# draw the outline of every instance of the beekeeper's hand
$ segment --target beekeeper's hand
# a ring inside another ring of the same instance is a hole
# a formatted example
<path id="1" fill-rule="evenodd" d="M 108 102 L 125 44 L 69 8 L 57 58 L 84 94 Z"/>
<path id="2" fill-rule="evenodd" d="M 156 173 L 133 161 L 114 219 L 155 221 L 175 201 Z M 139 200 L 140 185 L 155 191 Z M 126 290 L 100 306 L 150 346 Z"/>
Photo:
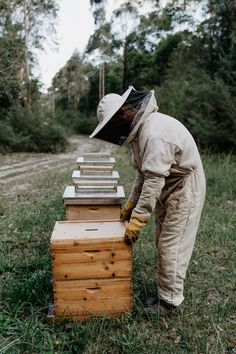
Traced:
<path id="1" fill-rule="evenodd" d="M 131 216 L 130 220 L 126 227 L 125 233 L 124 240 L 126 244 L 131 245 L 138 239 L 141 229 L 145 226 L 149 218 L 148 216 L 144 216 L 133 212 Z"/>
<path id="2" fill-rule="evenodd" d="M 127 200 L 127 201 L 124 207 L 121 209 L 120 214 L 120 220 L 123 222 L 130 219 L 131 214 L 136 205 L 136 203 L 135 202 L 131 200 Z"/>

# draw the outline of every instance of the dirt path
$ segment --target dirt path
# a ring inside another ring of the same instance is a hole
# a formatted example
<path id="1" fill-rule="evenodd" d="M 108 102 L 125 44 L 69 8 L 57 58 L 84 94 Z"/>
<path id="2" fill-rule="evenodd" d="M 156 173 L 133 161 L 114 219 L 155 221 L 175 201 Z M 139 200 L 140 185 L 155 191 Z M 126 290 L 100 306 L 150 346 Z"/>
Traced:
<path id="1" fill-rule="evenodd" d="M 56 154 L 29 154 L 31 153 L 4 155 L 0 156 L 0 187 L 5 187 L 10 184 L 14 185 L 14 191 L 27 189 L 30 183 L 26 183 L 25 179 L 31 176 L 44 173 L 44 172 L 55 169 L 65 169 L 76 163 L 77 156 L 81 156 L 85 152 L 96 152 L 105 151 L 112 154 L 116 149 L 115 145 L 110 144 L 99 140 L 88 138 L 83 136 L 81 137 L 71 138 L 69 141 L 69 151 L 64 153 Z"/>

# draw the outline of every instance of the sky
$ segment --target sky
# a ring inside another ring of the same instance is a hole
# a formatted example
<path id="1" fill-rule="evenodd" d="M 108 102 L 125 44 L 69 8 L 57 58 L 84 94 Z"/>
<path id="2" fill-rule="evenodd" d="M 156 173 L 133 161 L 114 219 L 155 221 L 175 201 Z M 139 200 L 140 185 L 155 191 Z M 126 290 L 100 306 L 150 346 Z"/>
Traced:
<path id="1" fill-rule="evenodd" d="M 36 73 L 43 85 L 42 89 L 45 93 L 50 86 L 52 79 L 55 75 L 66 63 L 70 58 L 75 50 L 78 50 L 83 53 L 90 36 L 94 31 L 94 22 L 91 10 L 90 9 L 90 0 L 56 0 L 60 8 L 56 22 L 57 41 L 58 45 L 56 51 L 56 46 L 48 45 L 45 41 L 44 51 L 37 53 L 39 65 L 38 69 Z M 123 0 L 108 0 L 106 9 L 109 17 L 114 7 L 117 7 Z M 148 11 L 147 2 L 144 7 L 139 11 L 144 13 Z M 161 0 L 160 2 L 163 6 L 166 2 L 166 0 Z"/>
<path id="2" fill-rule="evenodd" d="M 42 91 L 46 92 L 48 87 L 50 87 L 52 79 L 55 75 L 66 63 L 70 58 L 76 49 L 83 53 L 90 36 L 94 31 L 94 21 L 90 7 L 90 0 L 56 0 L 60 8 L 58 14 L 56 23 L 57 39 L 58 45 L 56 51 L 56 47 L 45 43 L 44 47 L 44 51 L 37 53 L 38 61 L 39 65 L 38 69 L 35 73 L 43 84 Z M 115 7 L 118 7 L 122 0 L 108 0 L 107 3 L 106 10 L 108 19 Z M 141 12 L 145 10 L 146 5 Z"/>
<path id="3" fill-rule="evenodd" d="M 90 10 L 90 4 L 89 0 L 57 0 L 60 7 L 58 14 L 56 27 L 58 47 L 54 46 L 45 45 L 44 51 L 37 54 L 39 63 L 39 69 L 38 73 L 40 80 L 43 84 L 43 90 L 46 90 L 50 86 L 52 78 L 65 64 L 70 58 L 74 51 L 77 49 L 82 53 L 84 50 L 90 36 L 94 30 L 94 24 L 92 14 Z"/>

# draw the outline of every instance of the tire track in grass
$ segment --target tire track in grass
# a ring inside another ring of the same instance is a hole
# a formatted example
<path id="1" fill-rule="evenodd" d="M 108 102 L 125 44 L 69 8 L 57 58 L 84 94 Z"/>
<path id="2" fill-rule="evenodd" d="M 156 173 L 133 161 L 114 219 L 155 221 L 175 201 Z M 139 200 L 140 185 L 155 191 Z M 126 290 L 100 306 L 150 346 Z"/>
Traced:
<path id="1" fill-rule="evenodd" d="M 70 145 L 75 147 L 73 151 L 66 152 L 66 153 L 42 155 L 43 154 L 38 154 L 38 156 L 32 157 L 28 154 L 19 162 L 9 163 L 10 157 L 6 155 L 6 164 L 2 163 L 0 167 L 0 186 L 5 187 L 9 184 L 16 182 L 18 184 L 14 187 L 15 193 L 18 190 L 23 190 L 29 188 L 29 183 L 26 183 L 26 178 L 45 173 L 48 171 L 56 169 L 64 169 L 67 167 L 71 166 L 72 168 L 76 168 L 76 158 L 81 155 L 85 152 L 94 152 L 107 151 L 111 153 L 115 151 L 115 146 L 111 144 L 99 140 L 93 139 L 91 140 L 85 137 L 80 138 L 74 138 L 69 140 Z"/>

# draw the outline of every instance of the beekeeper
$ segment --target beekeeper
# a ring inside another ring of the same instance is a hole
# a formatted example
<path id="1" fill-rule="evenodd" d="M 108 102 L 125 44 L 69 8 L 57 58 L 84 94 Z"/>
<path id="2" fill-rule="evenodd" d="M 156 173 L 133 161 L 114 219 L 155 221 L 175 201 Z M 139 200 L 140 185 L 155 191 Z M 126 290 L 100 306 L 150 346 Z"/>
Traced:
<path id="1" fill-rule="evenodd" d="M 103 97 L 98 106 L 97 113 L 99 124 L 89 138 L 98 138 L 119 145 L 131 145 L 133 166 L 138 170 L 129 198 L 121 212 L 121 221 L 129 220 L 125 232 L 124 239 L 127 244 L 131 245 L 138 239 L 141 229 L 145 226 L 154 210 L 156 217 L 156 242 L 158 250 L 158 295 L 148 301 L 147 311 L 151 313 L 159 312 L 163 314 L 169 313 L 176 309 L 183 301 L 184 280 L 193 249 L 205 195 L 205 179 L 201 159 L 195 141 L 183 124 L 176 119 L 158 112 L 158 107 L 154 95 L 154 91 L 138 92 L 131 85 L 122 96 L 112 93 Z"/>

